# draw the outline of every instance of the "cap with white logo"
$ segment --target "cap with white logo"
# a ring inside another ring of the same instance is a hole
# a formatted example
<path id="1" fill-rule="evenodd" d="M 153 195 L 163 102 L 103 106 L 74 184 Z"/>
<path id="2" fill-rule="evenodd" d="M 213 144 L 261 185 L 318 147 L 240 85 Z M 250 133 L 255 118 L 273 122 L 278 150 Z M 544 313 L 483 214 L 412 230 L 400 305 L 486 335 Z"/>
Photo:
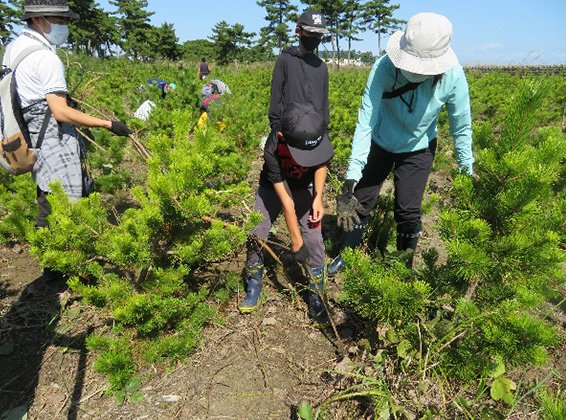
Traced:
<path id="1" fill-rule="evenodd" d="M 332 158 L 334 153 L 332 145 L 328 136 L 324 120 L 321 114 L 315 108 L 311 103 L 304 103 L 290 102 L 284 107 L 282 121 L 282 132 L 286 143 L 293 158 L 298 165 L 305 167 L 313 167 L 327 162 Z"/>
<path id="2" fill-rule="evenodd" d="M 326 26 L 326 21 L 322 14 L 318 11 L 312 10 L 307 10 L 300 16 L 297 22 L 297 26 L 300 27 L 306 31 L 316 33 L 320 33 L 325 34 L 329 32 Z"/>

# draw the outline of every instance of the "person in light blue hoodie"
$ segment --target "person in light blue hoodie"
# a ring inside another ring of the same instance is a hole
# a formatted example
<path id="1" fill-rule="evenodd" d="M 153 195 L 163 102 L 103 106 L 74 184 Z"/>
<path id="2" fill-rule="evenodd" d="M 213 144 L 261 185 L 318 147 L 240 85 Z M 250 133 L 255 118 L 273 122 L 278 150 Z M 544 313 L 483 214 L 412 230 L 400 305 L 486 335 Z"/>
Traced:
<path id="1" fill-rule="evenodd" d="M 344 231 L 342 247 L 356 247 L 360 243 L 371 212 L 376 205 L 381 186 L 393 169 L 395 196 L 394 217 L 397 224 L 397 250 L 415 250 L 421 231 L 421 208 L 424 190 L 432 167 L 436 146 L 438 116 L 445 105 L 447 111 L 459 169 L 471 175 L 473 171 L 471 115 L 468 85 L 463 69 L 451 47 L 452 25 L 446 17 L 433 13 L 419 13 L 410 18 L 404 31 L 398 31 L 391 36 L 386 47 L 386 54 L 376 61 L 369 76 L 360 107 L 346 177 L 341 194 L 337 196 L 337 223 Z M 335 275 L 346 264 L 340 254 L 328 266 L 328 275 Z M 412 268 L 412 253 L 406 266 Z"/>

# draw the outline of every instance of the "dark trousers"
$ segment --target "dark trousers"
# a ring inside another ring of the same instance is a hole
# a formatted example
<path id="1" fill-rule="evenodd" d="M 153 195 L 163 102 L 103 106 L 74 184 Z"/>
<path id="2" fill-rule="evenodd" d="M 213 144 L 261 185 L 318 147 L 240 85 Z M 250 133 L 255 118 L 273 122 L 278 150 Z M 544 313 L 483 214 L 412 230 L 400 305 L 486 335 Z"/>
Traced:
<path id="1" fill-rule="evenodd" d="M 36 217 L 36 221 L 35 228 L 38 229 L 44 227 L 48 227 L 47 218 L 51 213 L 51 208 L 47 198 L 50 193 L 43 191 L 38 187 L 36 187 L 36 197 L 38 205 L 39 211 Z M 93 187 L 93 180 L 89 176 L 84 166 L 83 167 L 83 178 L 82 193 L 82 197 L 88 197 Z"/>
<path id="2" fill-rule="evenodd" d="M 325 257 L 321 226 L 320 222 L 317 226 L 312 226 L 308 220 L 312 206 L 313 198 L 313 193 L 312 188 L 306 189 L 301 189 L 291 190 L 301 234 L 305 245 L 309 251 L 311 264 L 312 268 L 324 266 Z M 275 221 L 282 210 L 282 204 L 277 194 L 274 189 L 265 188 L 260 186 L 256 192 L 254 210 L 262 214 L 264 220 L 249 234 L 266 240 L 272 225 Z M 248 244 L 248 261 L 254 265 L 257 260 L 262 258 L 261 249 L 253 244 Z"/>
<path id="3" fill-rule="evenodd" d="M 37 229 L 49 226 L 48 225 L 47 218 L 51 213 L 51 208 L 49 203 L 47 200 L 47 196 L 49 193 L 42 191 L 38 186 L 37 188 L 36 194 L 39 211 L 36 217 L 36 221 L 35 228 Z"/>
<path id="4" fill-rule="evenodd" d="M 367 217 L 376 205 L 379 193 L 383 184 L 390 172 L 394 169 L 394 191 L 395 197 L 394 218 L 397 223 L 397 232 L 408 233 L 415 233 L 421 230 L 421 208 L 424 191 L 433 162 L 436 149 L 436 138 L 429 143 L 429 148 L 419 151 L 395 154 L 388 152 L 372 142 L 366 165 L 363 170 L 361 179 L 356 186 L 354 194 L 363 208 L 359 213 L 361 217 Z"/>

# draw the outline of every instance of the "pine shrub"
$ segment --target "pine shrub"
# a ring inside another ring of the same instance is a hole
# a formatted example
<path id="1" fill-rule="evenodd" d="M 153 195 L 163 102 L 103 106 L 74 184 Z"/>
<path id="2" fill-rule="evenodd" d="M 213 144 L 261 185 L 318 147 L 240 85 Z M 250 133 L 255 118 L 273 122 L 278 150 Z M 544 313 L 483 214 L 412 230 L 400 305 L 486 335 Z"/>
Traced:
<path id="1" fill-rule="evenodd" d="M 3 171 L 0 175 L 0 242 L 5 243 L 11 241 L 24 241 L 27 235 L 33 231 L 35 217 L 37 212 L 35 204 L 36 194 L 36 187 L 29 175 L 22 175 L 15 177 Z"/>
<path id="2" fill-rule="evenodd" d="M 521 367 L 543 363 L 548 359 L 547 349 L 559 342 L 558 332 L 549 322 L 541 318 L 538 309 L 564 281 L 564 223 L 566 219 L 563 175 L 566 138 L 559 130 L 547 129 L 536 131 L 539 121 L 537 115 L 548 93 L 549 85 L 526 81 L 513 95 L 505 111 L 505 117 L 499 133 L 485 122 L 475 129 L 475 175 L 455 174 L 450 203 L 443 208 L 439 226 L 448 256 L 447 261 L 441 264 L 437 262 L 438 252 L 430 249 L 422 253 L 425 264 L 409 274 L 401 265 L 388 265 L 355 252 L 345 253 L 348 265 L 345 275 L 345 297 L 361 315 L 380 324 L 380 331 L 394 330 L 398 340 L 406 340 L 405 344 L 420 361 L 419 367 L 432 363 L 443 375 L 453 374 L 468 381 L 487 376 L 500 364 L 510 367 Z M 380 336 L 382 345 L 392 344 L 386 336 Z"/>
<path id="3" fill-rule="evenodd" d="M 213 128 L 197 130 L 189 137 L 191 129 L 191 111 L 174 111 L 172 115 L 174 138 L 160 134 L 152 136 L 146 142 L 152 155 L 148 162 L 147 182 L 131 190 L 133 205 L 120 214 L 110 214 L 99 193 L 93 193 L 87 198 L 71 203 L 59 184 L 52 185 L 53 192 L 48 198 L 52 206 L 48 229 L 41 229 L 31 235 L 32 249 L 43 265 L 71 275 L 69 286 L 83 295 L 85 302 L 108 309 L 117 327 L 107 339 L 92 339 L 90 348 L 101 352 L 94 369 L 108 375 L 114 393 L 131 378 L 139 362 L 131 363 L 132 358 L 153 361 L 184 357 L 194 349 L 205 325 L 216 318 L 216 311 L 207 301 L 212 293 L 210 286 L 217 290 L 223 286 L 206 285 L 191 274 L 206 269 L 211 263 L 227 259 L 243 247 L 248 232 L 257 222 L 257 215 L 232 214 L 229 209 L 240 203 L 241 197 L 251 195 L 250 186 L 245 180 L 249 166 L 244 153 Z"/>

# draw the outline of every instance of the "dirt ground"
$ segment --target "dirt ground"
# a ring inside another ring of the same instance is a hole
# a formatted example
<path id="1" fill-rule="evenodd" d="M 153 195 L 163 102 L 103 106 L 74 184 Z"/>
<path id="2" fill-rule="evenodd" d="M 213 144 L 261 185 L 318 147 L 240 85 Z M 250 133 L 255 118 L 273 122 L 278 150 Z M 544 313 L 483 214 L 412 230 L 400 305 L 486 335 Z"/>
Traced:
<path id="1" fill-rule="evenodd" d="M 36 258 L 30 255 L 25 247 L 2 247 L 0 263 L 2 278 L 0 293 L 0 414 L 18 407 L 32 419 L 139 419 L 152 418 L 205 419 L 291 418 L 302 399 L 316 403 L 328 398 L 339 385 L 340 379 L 325 371 L 335 369 L 340 361 L 334 337 L 313 327 L 307 315 L 304 297 L 293 301 L 291 293 L 282 286 L 286 281 L 280 269 L 273 264 L 268 270 L 265 298 L 258 311 L 247 317 L 237 312 L 238 295 L 221 310 L 226 323 L 207 328 L 201 347 L 190 359 L 171 367 L 153 366 L 141 375 L 144 398 L 141 403 L 118 405 L 113 398 L 103 394 L 108 385 L 105 379 L 91 370 L 95 357 L 84 349 L 84 338 L 97 327 L 98 316 L 87 307 L 80 306 L 77 297 L 68 292 L 63 281 L 48 283 L 43 279 Z M 339 332 L 343 340 L 351 339 L 354 330 L 343 314 L 337 314 L 342 320 Z"/>
<path id="2" fill-rule="evenodd" d="M 46 282 L 35 257 L 31 256 L 24 245 L 0 247 L 0 420 L 4 420 L 2 413 L 28 414 L 29 419 L 283 419 L 296 418 L 296 408 L 303 399 L 316 405 L 344 386 L 343 378 L 329 371 L 348 370 L 348 359 L 341 355 L 355 352 L 360 321 L 339 306 L 336 299 L 340 289 L 339 280 L 329 282 L 330 303 L 334 313 L 340 340 L 329 331 L 324 333 L 313 327 L 306 313 L 305 296 L 294 299 L 282 270 L 272 261 L 268 265 L 264 302 L 254 314 L 243 316 L 238 313 L 237 304 L 241 296 L 233 296 L 220 312 L 226 323 L 207 327 L 199 350 L 189 359 L 172 366 L 154 365 L 141 373 L 143 400 L 139 403 L 117 404 L 113 397 L 105 395 L 108 384 L 105 378 L 92 371 L 95 355 L 86 352 L 84 344 L 86 336 L 100 326 L 99 315 L 90 308 L 80 305 L 79 298 L 69 293 L 64 281 Z M 433 212 L 425 217 L 425 231 L 419 249 L 438 246 L 440 241 L 433 226 L 437 215 Z M 354 418 L 352 403 L 331 406 L 333 418 L 341 419 Z M 554 367 L 564 375 L 565 370 L 561 347 L 553 353 Z M 433 190 L 446 188 L 446 179 L 432 179 Z M 244 264 L 243 259 L 232 263 L 240 269 Z M 537 373 L 543 377 L 547 371 Z"/>
<path id="3" fill-rule="evenodd" d="M 340 379 L 325 371 L 342 367 L 336 338 L 313 327 L 306 312 L 306 294 L 301 291 L 297 300 L 287 287 L 288 283 L 282 269 L 272 260 L 266 259 L 266 280 L 260 308 L 251 315 L 239 315 L 237 304 L 242 296 L 235 296 L 220 310 L 225 323 L 206 328 L 199 350 L 189 359 L 172 366 L 155 365 L 141 373 L 143 400 L 139 403 L 117 404 L 113 397 L 104 394 L 109 382 L 91 369 L 96 356 L 85 350 L 85 338 L 104 323 L 94 310 L 80 305 L 79 297 L 69 293 L 64 281 L 49 283 L 44 280 L 36 258 L 30 255 L 26 246 L 0 247 L 0 420 L 7 411 L 18 414 L 27 412 L 30 419 L 208 419 L 293 418 L 297 406 L 303 399 L 316 404 L 328 398 L 340 385 Z M 342 340 L 351 342 L 354 327 L 337 305 L 333 305 L 342 321 L 338 331 Z M 249 182 L 257 183 L 257 175 L 261 169 L 261 160 L 254 160 Z M 243 255 L 241 261 L 231 262 L 231 269 L 240 271 L 244 265 Z M 335 283 L 329 283 L 329 290 L 339 291 Z"/>

